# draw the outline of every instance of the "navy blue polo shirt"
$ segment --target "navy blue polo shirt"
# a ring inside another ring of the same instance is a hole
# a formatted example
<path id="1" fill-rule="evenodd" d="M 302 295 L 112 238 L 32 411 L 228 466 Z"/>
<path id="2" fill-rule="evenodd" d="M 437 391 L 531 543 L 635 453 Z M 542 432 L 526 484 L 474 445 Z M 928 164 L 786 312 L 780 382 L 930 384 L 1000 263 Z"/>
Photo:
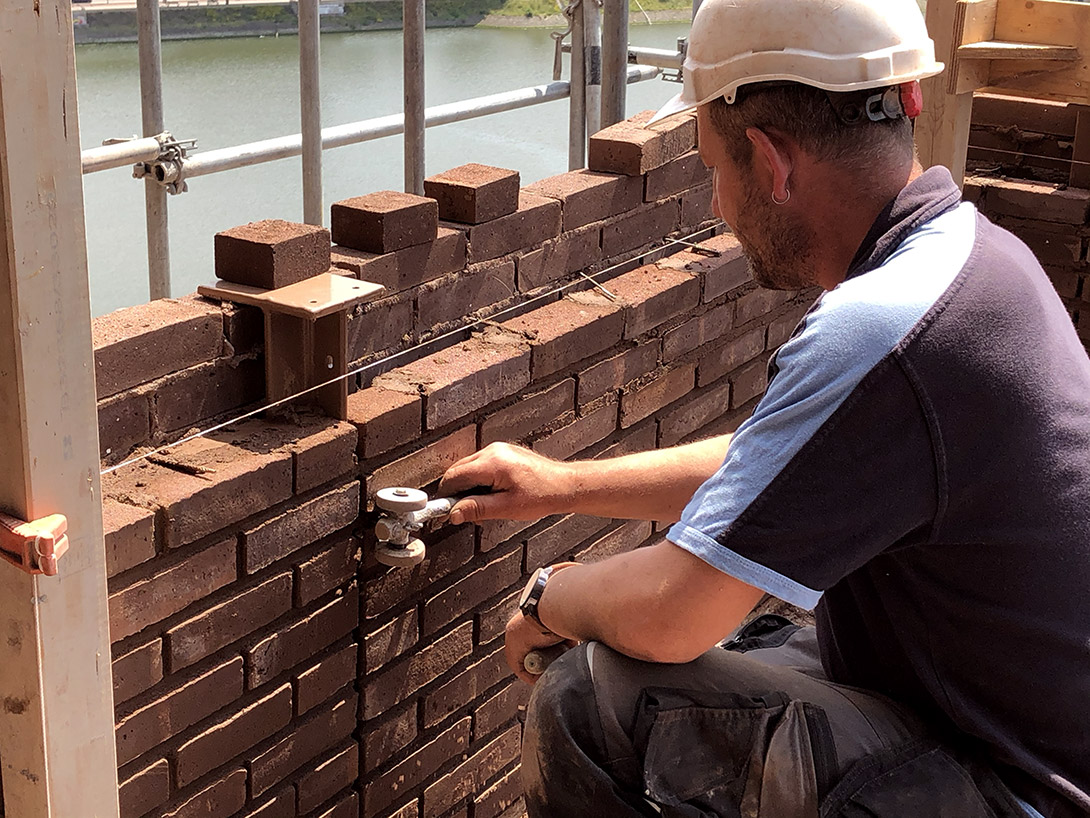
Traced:
<path id="1" fill-rule="evenodd" d="M 844 282 L 822 296 L 770 363 L 770 385 L 754 413 L 736 432 L 720 470 L 698 490 L 668 539 L 732 576 L 817 613 L 823 663 L 831 680 L 882 692 L 955 729 L 985 750 L 1000 767 L 1008 764 L 1090 811 L 1090 362 L 1051 283 L 1028 248 L 961 200 L 947 170 L 935 167 L 914 181 L 879 215 Z"/>

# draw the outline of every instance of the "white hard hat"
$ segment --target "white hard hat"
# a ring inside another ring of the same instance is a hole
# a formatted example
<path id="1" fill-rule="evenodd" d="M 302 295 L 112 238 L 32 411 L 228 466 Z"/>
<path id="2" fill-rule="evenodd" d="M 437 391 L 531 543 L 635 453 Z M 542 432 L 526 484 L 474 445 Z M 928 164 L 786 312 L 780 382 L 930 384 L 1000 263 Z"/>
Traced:
<path id="1" fill-rule="evenodd" d="M 916 0 L 703 0 L 693 21 L 683 71 L 683 90 L 660 109 L 648 124 L 696 107 L 721 96 L 733 104 L 739 86 L 770 81 L 791 81 L 839 93 L 908 83 L 941 73 L 944 64 L 935 61 L 934 47 Z"/>

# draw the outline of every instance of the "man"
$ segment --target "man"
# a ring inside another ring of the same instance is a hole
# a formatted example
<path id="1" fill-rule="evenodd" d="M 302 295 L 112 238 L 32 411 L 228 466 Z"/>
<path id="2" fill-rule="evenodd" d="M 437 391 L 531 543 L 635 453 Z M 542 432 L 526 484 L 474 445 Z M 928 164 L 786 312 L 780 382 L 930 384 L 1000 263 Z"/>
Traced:
<path id="1" fill-rule="evenodd" d="M 898 816 L 1082 816 L 1090 811 L 1090 410 L 1090 365 L 1064 309 L 1029 249 L 964 203 L 945 168 L 923 172 L 914 159 L 910 118 L 919 107 L 917 80 L 941 71 L 913 0 L 706 0 L 694 20 L 682 91 L 662 115 L 697 108 L 700 154 L 714 173 L 714 209 L 736 232 L 760 284 L 784 288 L 820 285 L 826 291 L 770 364 L 770 386 L 750 419 L 733 435 L 605 461 L 565 464 L 513 446 L 493 445 L 450 468 L 441 490 L 493 489 L 456 505 L 451 521 L 536 517 L 563 512 L 675 521 L 664 542 L 591 565 L 562 564 L 537 572 L 506 632 L 507 661 L 522 679 L 528 652 L 559 643 L 576 644 L 535 685 L 522 755 L 530 816 Z M 811 631 L 760 624 L 718 649 L 765 592 L 817 612 L 818 662 Z"/>

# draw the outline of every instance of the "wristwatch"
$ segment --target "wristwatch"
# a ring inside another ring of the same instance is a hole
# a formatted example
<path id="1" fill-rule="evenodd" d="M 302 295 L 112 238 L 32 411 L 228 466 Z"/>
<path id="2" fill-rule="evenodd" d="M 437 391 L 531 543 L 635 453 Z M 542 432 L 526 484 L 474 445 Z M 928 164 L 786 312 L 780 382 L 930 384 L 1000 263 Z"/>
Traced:
<path id="1" fill-rule="evenodd" d="M 555 566 L 549 566 L 538 569 L 527 584 L 520 598 L 518 607 L 524 616 L 532 620 L 546 632 L 552 633 L 541 621 L 538 611 L 538 606 L 550 575 L 555 571 Z"/>

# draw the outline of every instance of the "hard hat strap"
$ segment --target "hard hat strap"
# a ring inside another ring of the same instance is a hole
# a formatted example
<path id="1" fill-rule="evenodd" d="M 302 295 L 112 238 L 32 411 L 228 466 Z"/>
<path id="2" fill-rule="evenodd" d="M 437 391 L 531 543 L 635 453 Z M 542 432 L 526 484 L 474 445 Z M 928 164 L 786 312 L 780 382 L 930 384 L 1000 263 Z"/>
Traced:
<path id="1" fill-rule="evenodd" d="M 848 93 L 826 92 L 827 99 L 842 123 L 851 126 L 867 121 L 897 120 L 906 117 L 913 118 L 919 114 L 922 107 L 922 98 L 918 81 L 899 85 Z"/>

